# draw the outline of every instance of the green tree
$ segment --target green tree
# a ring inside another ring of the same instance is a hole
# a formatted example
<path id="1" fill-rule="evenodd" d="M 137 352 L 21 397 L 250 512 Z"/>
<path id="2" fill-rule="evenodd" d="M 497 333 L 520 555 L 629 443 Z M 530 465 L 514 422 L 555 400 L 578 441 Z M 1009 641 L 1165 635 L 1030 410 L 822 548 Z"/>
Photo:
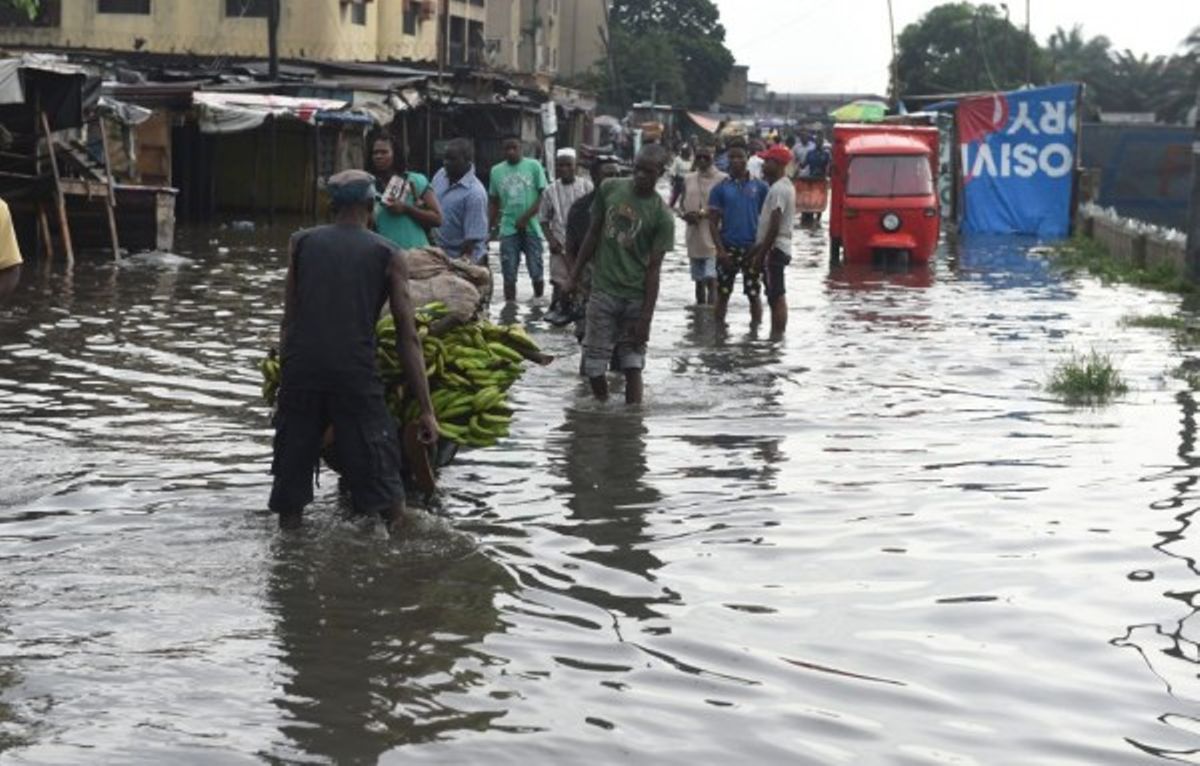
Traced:
<path id="1" fill-rule="evenodd" d="M 12 7 L 27 14 L 32 21 L 37 15 L 40 8 L 40 0 L 0 0 L 0 4 L 4 4 Z"/>
<path id="2" fill-rule="evenodd" d="M 614 0 L 610 13 L 611 23 L 633 33 L 644 34 L 667 32 L 676 35 L 710 37 L 722 43 L 725 39 L 725 28 L 720 24 L 719 11 L 711 0 Z"/>
<path id="3" fill-rule="evenodd" d="M 615 26 L 610 32 L 614 58 L 622 90 L 627 101 L 649 101 L 652 97 L 661 103 L 678 103 L 686 99 L 686 87 L 682 73 L 682 66 L 670 37 L 664 33 L 634 34 Z M 610 98 L 614 98 L 616 94 L 610 93 Z"/>
<path id="4" fill-rule="evenodd" d="M 681 69 L 686 93 L 687 105 L 705 109 L 717 100 L 735 62 L 733 54 L 720 42 L 710 38 L 676 35 L 673 40 Z"/>
<path id="5" fill-rule="evenodd" d="M 1094 119 L 1099 110 L 1099 104 L 1109 98 L 1114 89 L 1115 72 L 1110 40 L 1104 35 L 1085 40 L 1081 25 L 1075 25 L 1069 32 L 1059 26 L 1049 39 L 1045 52 L 1048 82 L 1080 82 L 1085 84 L 1084 95 L 1084 112 L 1088 119 Z"/>
<path id="6" fill-rule="evenodd" d="M 1027 61 L 1031 82 L 1044 80 L 1045 65 L 1041 51 L 1034 39 L 1016 27 L 991 4 L 973 5 L 967 1 L 936 6 L 917 22 L 906 27 L 899 36 L 896 62 L 898 94 L 894 96 L 954 93 L 1014 89 L 1025 83 Z"/>
<path id="7" fill-rule="evenodd" d="M 726 29 L 721 25 L 719 11 L 712 0 L 614 0 L 610 12 L 610 41 L 617 78 L 627 101 L 650 99 L 652 90 L 658 101 L 705 108 L 716 99 L 734 63 L 734 58 L 724 43 Z M 615 96 L 616 84 L 609 82 L 605 63 L 597 64 L 600 86 Z"/>

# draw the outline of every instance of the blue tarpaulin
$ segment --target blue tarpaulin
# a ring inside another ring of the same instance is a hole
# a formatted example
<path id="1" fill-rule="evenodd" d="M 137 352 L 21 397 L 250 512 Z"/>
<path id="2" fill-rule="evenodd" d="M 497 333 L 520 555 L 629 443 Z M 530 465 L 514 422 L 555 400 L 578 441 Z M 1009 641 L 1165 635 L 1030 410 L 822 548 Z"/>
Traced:
<path id="1" fill-rule="evenodd" d="M 966 233 L 1029 234 L 1048 239 L 1067 237 L 1071 220 L 1071 204 L 1078 143 L 1076 111 L 1079 87 L 1076 83 L 1013 92 L 988 94 L 961 100 L 956 111 L 963 182 L 963 206 L 960 227 Z"/>

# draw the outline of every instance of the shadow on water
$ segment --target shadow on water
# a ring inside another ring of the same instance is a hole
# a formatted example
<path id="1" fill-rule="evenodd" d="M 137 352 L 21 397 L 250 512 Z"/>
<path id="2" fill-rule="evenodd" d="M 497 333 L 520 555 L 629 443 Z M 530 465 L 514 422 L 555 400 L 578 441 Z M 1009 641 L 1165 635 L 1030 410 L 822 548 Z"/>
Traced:
<path id="1" fill-rule="evenodd" d="M 286 722 L 280 727 L 288 742 L 277 756 L 284 760 L 316 755 L 337 763 L 369 764 L 394 747 L 437 740 L 455 731 L 495 728 L 505 709 L 484 705 L 465 695 L 480 679 L 489 659 L 480 646 L 489 634 L 505 630 L 494 602 L 498 594 L 511 591 L 514 583 L 503 568 L 478 552 L 461 561 L 412 567 L 399 560 L 387 542 L 323 535 L 320 539 L 280 540 L 268 584 L 269 609 L 277 618 L 276 645 L 284 676 L 280 685 L 283 694 L 274 701 Z"/>

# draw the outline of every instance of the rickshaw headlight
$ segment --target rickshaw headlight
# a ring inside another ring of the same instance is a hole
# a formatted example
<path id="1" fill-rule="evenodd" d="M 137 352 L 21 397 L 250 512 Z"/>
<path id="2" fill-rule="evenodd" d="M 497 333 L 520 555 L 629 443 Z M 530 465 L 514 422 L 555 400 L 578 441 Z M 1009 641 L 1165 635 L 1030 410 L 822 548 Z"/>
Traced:
<path id="1" fill-rule="evenodd" d="M 896 213 L 886 213 L 881 220 L 881 225 L 884 230 L 890 232 L 896 232 L 901 226 L 901 219 Z"/>

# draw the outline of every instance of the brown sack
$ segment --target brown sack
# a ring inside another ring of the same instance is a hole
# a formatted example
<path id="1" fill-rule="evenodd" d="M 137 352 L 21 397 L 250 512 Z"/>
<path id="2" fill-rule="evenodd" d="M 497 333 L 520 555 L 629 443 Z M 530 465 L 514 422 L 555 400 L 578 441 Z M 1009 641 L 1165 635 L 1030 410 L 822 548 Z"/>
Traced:
<path id="1" fill-rule="evenodd" d="M 472 320 L 476 316 L 481 304 L 480 294 L 474 285 L 453 273 L 444 272 L 427 279 L 410 279 L 409 292 L 414 306 L 418 307 L 431 303 L 440 301 L 446 305 L 448 314 L 464 322 Z"/>

